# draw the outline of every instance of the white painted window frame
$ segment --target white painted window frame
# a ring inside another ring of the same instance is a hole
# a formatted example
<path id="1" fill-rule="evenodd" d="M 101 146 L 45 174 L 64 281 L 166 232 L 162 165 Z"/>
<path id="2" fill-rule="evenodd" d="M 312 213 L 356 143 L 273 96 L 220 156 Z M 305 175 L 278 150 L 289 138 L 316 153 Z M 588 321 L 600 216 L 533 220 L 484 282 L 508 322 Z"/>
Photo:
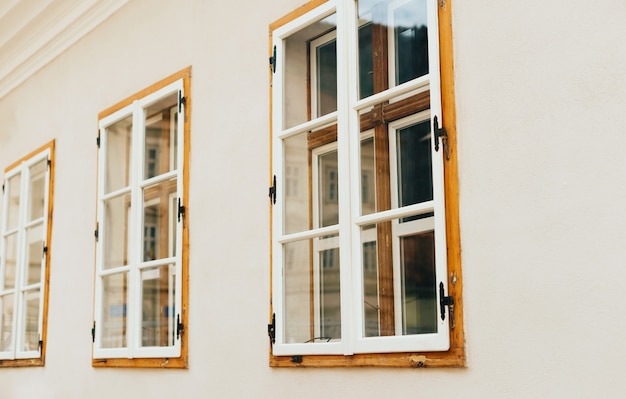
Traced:
<path id="1" fill-rule="evenodd" d="M 14 296 L 13 301 L 12 329 L 11 334 L 13 340 L 10 351 L 0 352 L 0 360 L 32 359 L 41 357 L 41 344 L 37 351 L 28 351 L 20 350 L 18 346 L 23 340 L 22 335 L 26 306 L 24 297 L 28 291 L 39 290 L 38 333 L 39 341 L 43 339 L 44 304 L 47 262 L 47 257 L 42 254 L 40 276 L 39 283 L 27 285 L 24 281 L 27 267 L 26 263 L 28 246 L 26 233 L 28 229 L 41 223 L 43 235 L 42 240 L 44 248 L 48 245 L 47 240 L 49 217 L 48 211 L 50 188 L 50 166 L 46 167 L 45 174 L 43 214 L 40 218 L 27 222 L 28 209 L 27 209 L 30 198 L 31 167 L 42 161 L 51 159 L 51 149 L 48 148 L 23 161 L 17 166 L 7 172 L 5 176 L 5 182 L 20 174 L 20 198 L 19 219 L 17 228 L 8 231 L 8 199 L 11 194 L 9 185 L 5 184 L 2 218 L 2 233 L 0 237 L 0 279 L 4 279 L 4 274 L 6 258 L 6 237 L 17 232 L 16 272 L 14 288 L 9 290 L 0 290 L 0 295 L 9 295 L 12 290 Z M 5 282 L 1 281 L 0 287 L 4 286 Z"/>
<path id="2" fill-rule="evenodd" d="M 168 303 L 169 311 L 174 323 L 182 310 L 182 241 L 183 217 L 176 222 L 175 236 L 177 252 L 175 256 L 171 256 L 152 261 L 143 261 L 143 188 L 176 178 L 176 196 L 183 203 L 184 133 L 184 118 L 178 116 L 176 169 L 144 180 L 145 157 L 144 150 L 144 139 L 145 131 L 144 110 L 153 103 L 167 96 L 180 93 L 185 96 L 182 78 L 144 97 L 100 120 L 99 125 L 101 141 L 98 168 L 98 202 L 97 209 L 100 240 L 96 244 L 96 290 L 94 309 L 95 331 L 93 359 L 114 358 L 148 358 L 177 357 L 181 356 L 181 339 L 177 336 L 172 345 L 159 347 L 141 347 L 141 271 L 152 267 L 169 265 L 170 274 L 176 274 L 173 303 Z M 127 272 L 128 282 L 126 321 L 127 335 L 127 346 L 123 348 L 102 348 L 102 319 L 103 295 L 102 278 L 118 272 Z M 120 195 L 125 191 L 131 194 L 128 252 L 129 256 L 129 264 L 125 266 L 104 270 L 103 265 L 104 254 L 103 243 L 106 231 L 104 204 L 107 199 Z M 132 142 L 129 186 L 110 193 L 105 193 L 105 184 L 107 133 L 107 127 L 129 116 L 132 115 L 133 123 Z M 168 324 L 168 334 L 174 334 L 171 325 L 171 320 Z M 170 153 L 170 159 L 175 158 Z M 171 195 L 168 202 L 172 202 Z"/>
<path id="3" fill-rule="evenodd" d="M 360 135 L 345 133 L 359 131 L 360 122 L 359 113 L 371 106 L 386 100 L 393 100 L 426 89 L 430 90 L 430 107 L 426 118 L 441 117 L 441 95 L 440 90 L 437 0 L 428 0 L 429 74 L 360 100 L 358 98 L 358 58 L 358 24 L 355 0 L 331 0 L 273 31 L 273 41 L 278 59 L 273 80 L 272 142 L 273 150 L 272 167 L 279 181 L 276 191 L 277 200 L 272 214 L 273 232 L 272 244 L 273 262 L 272 300 L 276 323 L 275 342 L 272 347 L 272 355 L 309 355 L 436 351 L 449 350 L 450 336 L 446 310 L 446 320 L 438 319 L 438 332 L 433 334 L 421 334 L 402 336 L 364 337 L 364 306 L 361 249 L 363 242 L 370 241 L 372 237 L 361 237 L 361 228 L 369 224 L 392 220 L 422 212 L 434 212 L 436 277 L 447 293 L 447 271 L 445 225 L 445 206 L 443 186 L 443 151 L 435 152 L 432 139 L 432 156 L 434 200 L 366 215 L 360 215 Z M 289 343 L 285 342 L 284 295 L 283 279 L 285 260 L 284 244 L 307 238 L 311 239 L 339 232 L 340 262 L 342 339 L 338 341 L 315 343 Z M 284 202 L 283 141 L 291 136 L 316 129 L 332 123 L 338 124 L 338 137 L 339 225 L 291 234 L 284 234 Z M 286 129 L 283 116 L 284 102 L 283 74 L 285 63 L 283 40 L 292 34 L 330 15 L 337 12 L 337 72 L 338 78 L 337 97 L 338 111 Z M 437 303 L 440 298 L 437 289 Z"/>

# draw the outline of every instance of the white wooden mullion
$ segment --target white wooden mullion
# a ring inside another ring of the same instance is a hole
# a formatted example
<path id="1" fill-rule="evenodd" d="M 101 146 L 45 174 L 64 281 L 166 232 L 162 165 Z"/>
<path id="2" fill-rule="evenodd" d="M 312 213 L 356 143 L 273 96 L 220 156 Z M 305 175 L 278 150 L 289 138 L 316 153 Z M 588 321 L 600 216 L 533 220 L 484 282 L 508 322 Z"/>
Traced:
<path id="1" fill-rule="evenodd" d="M 16 295 L 13 319 L 14 339 L 15 340 L 13 349 L 15 358 L 19 358 L 22 351 L 19 350 L 24 336 L 22 326 L 24 322 L 25 302 L 24 280 L 26 265 L 26 232 L 24 226 L 27 219 L 27 214 L 30 177 L 30 172 L 27 162 L 23 162 L 20 166 L 21 170 L 20 185 L 20 203 L 18 223 L 18 240 L 16 270 Z"/>

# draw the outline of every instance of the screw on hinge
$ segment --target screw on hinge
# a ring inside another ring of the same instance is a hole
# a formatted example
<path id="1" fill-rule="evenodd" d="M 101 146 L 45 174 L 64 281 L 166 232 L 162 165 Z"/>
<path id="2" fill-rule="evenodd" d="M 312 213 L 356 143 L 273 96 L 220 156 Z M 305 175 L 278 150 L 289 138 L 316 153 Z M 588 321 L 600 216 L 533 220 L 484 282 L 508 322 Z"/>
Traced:
<path id="1" fill-rule="evenodd" d="M 443 282 L 440 282 L 439 289 L 440 299 L 439 297 L 440 305 L 440 312 L 441 320 L 445 320 L 445 306 L 449 306 L 450 322 L 451 329 L 455 328 L 454 304 L 454 298 L 451 296 L 444 296 L 444 289 Z"/>

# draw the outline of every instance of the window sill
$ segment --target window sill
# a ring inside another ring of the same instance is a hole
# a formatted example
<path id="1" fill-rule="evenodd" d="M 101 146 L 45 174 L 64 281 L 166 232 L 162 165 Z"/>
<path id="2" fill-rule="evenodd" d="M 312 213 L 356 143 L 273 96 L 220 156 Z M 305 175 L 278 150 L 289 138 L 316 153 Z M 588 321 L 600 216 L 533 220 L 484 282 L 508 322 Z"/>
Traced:
<path id="1" fill-rule="evenodd" d="M 175 369 L 184 369 L 188 368 L 188 363 L 186 358 L 181 357 L 177 358 L 140 358 L 136 359 L 118 358 L 114 358 L 92 359 L 92 367 L 97 368 L 152 368 Z"/>
<path id="2" fill-rule="evenodd" d="M 0 368 L 23 367 L 42 367 L 46 364 L 43 358 L 32 358 L 30 359 L 24 359 L 4 360 L 0 360 Z"/>
<path id="3" fill-rule="evenodd" d="M 334 355 L 314 355 L 292 356 L 276 356 L 270 355 L 270 367 L 290 367 L 294 368 L 301 367 L 380 367 L 403 368 L 443 368 L 466 367 L 466 360 L 464 348 L 453 348 L 446 352 L 399 353 L 377 354 L 359 354 L 350 356 Z"/>

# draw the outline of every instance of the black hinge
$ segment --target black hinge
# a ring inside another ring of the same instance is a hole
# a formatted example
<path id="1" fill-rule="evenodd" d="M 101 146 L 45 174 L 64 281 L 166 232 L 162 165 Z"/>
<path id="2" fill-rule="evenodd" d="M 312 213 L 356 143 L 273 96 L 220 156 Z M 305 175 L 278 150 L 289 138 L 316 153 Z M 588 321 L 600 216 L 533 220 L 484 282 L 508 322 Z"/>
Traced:
<path id="1" fill-rule="evenodd" d="M 433 122 L 435 146 L 435 151 L 439 151 L 439 140 L 441 139 L 442 144 L 446 155 L 446 159 L 449 160 L 449 156 L 448 135 L 446 129 L 442 127 L 440 129 L 437 116 L 434 116 Z"/>
<path id="2" fill-rule="evenodd" d="M 47 162 L 47 167 L 49 171 L 51 165 L 51 161 L 48 157 Z"/>
<path id="3" fill-rule="evenodd" d="M 454 305 L 454 298 L 450 296 L 444 296 L 444 286 L 442 281 L 439 285 L 440 303 L 440 315 L 442 320 L 445 320 L 445 306 L 449 307 L 451 329 L 455 329 Z"/>
<path id="4" fill-rule="evenodd" d="M 183 332 L 184 334 L 184 325 L 181 323 L 180 318 L 180 314 L 178 314 L 177 317 L 176 332 L 177 340 L 180 339 L 180 336 Z"/>
<path id="5" fill-rule="evenodd" d="M 99 239 L 99 223 L 96 224 L 96 229 L 94 231 L 94 236 L 97 243 Z"/>
<path id="6" fill-rule="evenodd" d="M 43 247 L 43 252 L 42 257 L 45 257 L 47 255 L 48 251 L 48 247 L 46 246 Z"/>
<path id="7" fill-rule="evenodd" d="M 181 220 L 181 214 L 184 218 L 185 212 L 185 206 L 182 205 L 181 200 L 182 199 L 178 198 L 178 215 L 177 213 L 178 222 L 182 221 Z"/>
<path id="8" fill-rule="evenodd" d="M 270 188 L 269 186 L 269 195 L 270 199 L 274 205 L 276 202 L 276 196 L 277 184 L 276 175 L 274 175 L 273 178 L 273 184 Z"/>
<path id="9" fill-rule="evenodd" d="M 101 138 L 100 131 L 98 131 L 98 134 L 96 140 L 97 147 L 100 148 Z"/>
<path id="10" fill-rule="evenodd" d="M 268 324 L 268 335 L 270 339 L 271 344 L 274 344 L 275 342 L 275 329 L 276 321 L 275 312 L 272 316 L 272 320 L 271 324 Z"/>
<path id="11" fill-rule="evenodd" d="M 179 90 L 178 108 L 178 113 L 182 112 L 182 106 L 185 105 L 186 105 L 186 97 L 183 96 L 181 90 Z"/>
<path id="12" fill-rule="evenodd" d="M 43 344 L 43 340 L 42 340 L 40 335 L 39 334 L 38 347 L 38 351 L 41 352 Z"/>
<path id="13" fill-rule="evenodd" d="M 273 46 L 273 52 L 272 56 L 269 57 L 269 62 L 272 72 L 275 73 L 276 71 L 277 56 L 276 53 L 276 46 Z"/>
<path id="14" fill-rule="evenodd" d="M 92 342 L 95 342 L 96 327 L 96 323 L 94 320 L 93 325 L 91 331 L 92 338 Z"/>
<path id="15" fill-rule="evenodd" d="M 2 191 L 4 194 L 5 188 L 5 184 L 2 184 Z"/>

